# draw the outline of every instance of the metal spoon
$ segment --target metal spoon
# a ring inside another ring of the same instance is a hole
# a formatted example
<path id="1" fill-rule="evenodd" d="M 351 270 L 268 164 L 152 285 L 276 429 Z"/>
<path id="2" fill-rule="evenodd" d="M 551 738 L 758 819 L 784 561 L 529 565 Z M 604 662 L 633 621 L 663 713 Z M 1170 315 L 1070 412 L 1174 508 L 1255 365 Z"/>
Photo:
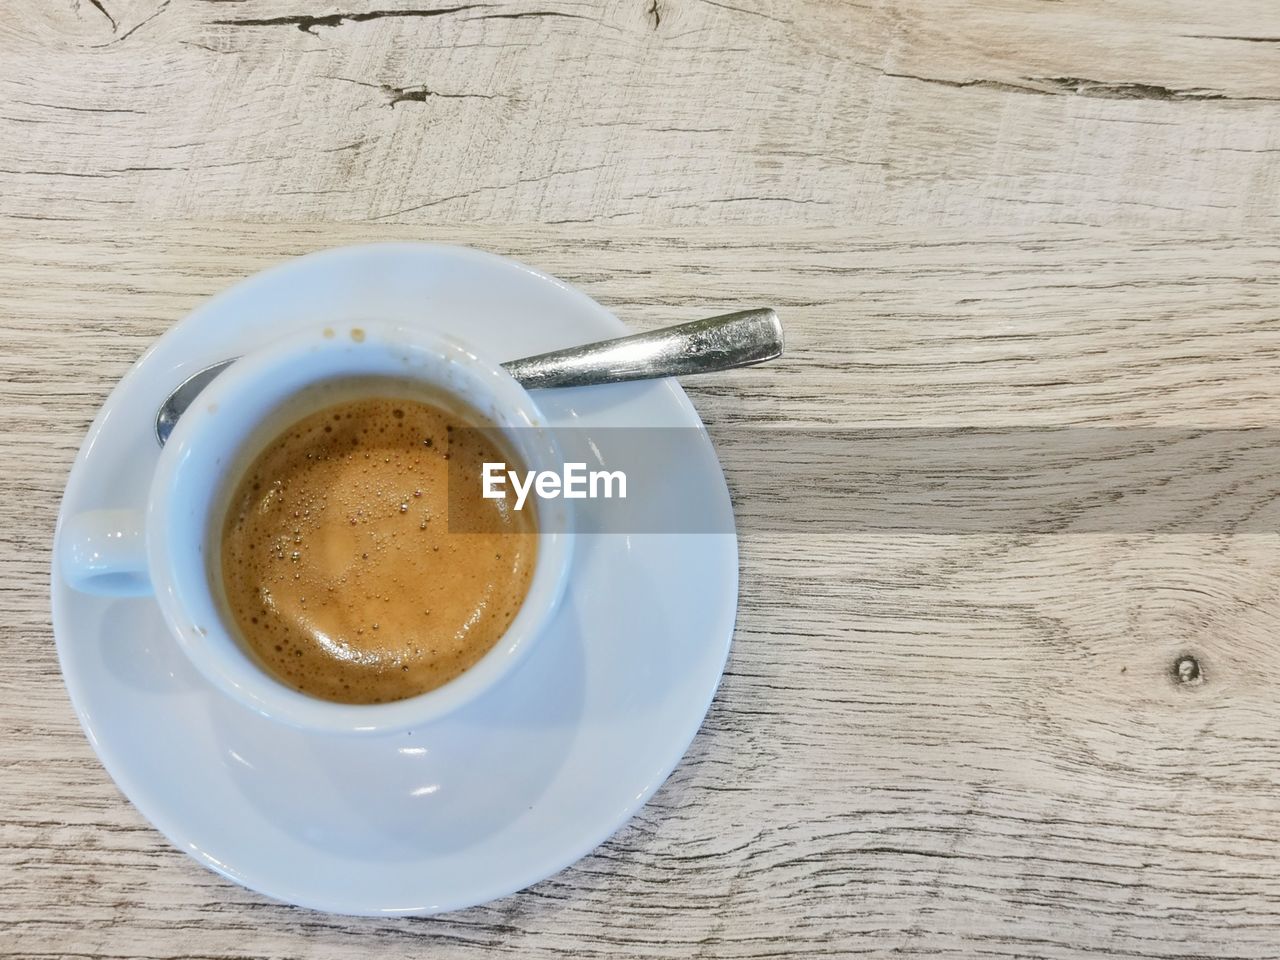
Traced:
<path id="1" fill-rule="evenodd" d="M 760 308 L 727 314 L 620 338 L 605 340 L 503 363 L 503 367 L 526 388 L 570 387 L 706 373 L 761 363 L 782 355 L 783 335 L 780 322 L 773 308 Z M 235 357 L 202 369 L 180 384 L 161 405 L 154 424 L 158 442 L 163 446 L 181 416 L 199 394 L 224 369 L 235 361 Z"/>

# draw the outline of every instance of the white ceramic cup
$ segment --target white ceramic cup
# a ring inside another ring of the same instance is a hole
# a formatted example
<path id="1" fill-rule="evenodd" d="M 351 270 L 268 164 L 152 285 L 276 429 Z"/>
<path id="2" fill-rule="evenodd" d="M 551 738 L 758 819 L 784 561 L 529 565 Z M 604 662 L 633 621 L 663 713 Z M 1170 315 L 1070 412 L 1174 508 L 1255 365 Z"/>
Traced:
<path id="1" fill-rule="evenodd" d="M 529 470 L 559 470 L 563 459 L 531 397 L 502 367 L 476 356 L 451 338 L 411 328 L 365 324 L 358 327 L 332 327 L 295 335 L 243 357 L 221 373 L 182 416 L 159 457 L 144 510 L 99 510 L 68 517 L 59 532 L 63 574 L 72 588 L 99 595 L 132 596 L 153 594 L 171 631 L 193 664 L 223 692 L 263 715 L 297 727 L 333 733 L 374 733 L 406 729 L 440 716 L 480 696 L 515 666 L 549 622 L 564 590 L 573 550 L 568 507 L 564 500 L 538 502 L 538 551 L 529 591 L 507 632 L 485 656 L 454 680 L 424 694 L 389 703 L 361 705 L 335 703 L 301 693 L 273 678 L 242 645 L 219 598 L 221 517 L 238 467 L 287 423 L 267 429 L 283 407 L 296 419 L 310 411 L 289 406 L 311 386 L 353 378 L 384 377 L 424 384 L 460 399 L 499 427 Z"/>

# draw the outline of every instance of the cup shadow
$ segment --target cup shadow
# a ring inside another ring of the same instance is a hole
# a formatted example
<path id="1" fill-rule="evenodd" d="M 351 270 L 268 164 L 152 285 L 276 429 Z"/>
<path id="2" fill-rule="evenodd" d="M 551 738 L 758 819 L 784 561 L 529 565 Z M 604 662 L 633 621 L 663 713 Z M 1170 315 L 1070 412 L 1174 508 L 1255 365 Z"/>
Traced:
<path id="1" fill-rule="evenodd" d="M 94 635 L 99 638 L 96 644 L 104 669 L 116 682 L 139 693 L 172 695 L 188 693 L 207 686 L 181 649 L 165 623 L 159 608 L 152 598 L 113 599 L 101 604 L 101 617 Z"/>
<path id="2" fill-rule="evenodd" d="M 450 715 L 423 727 L 378 737 L 328 737 L 284 727 L 223 699 L 208 715 L 224 767 L 247 803 L 272 825 L 301 842 L 329 854 L 361 861 L 406 861 L 461 851 L 508 827 L 535 804 L 565 762 L 581 724 L 585 697 L 584 641 L 581 620 L 570 595 L 566 596 L 553 624 L 518 667 L 481 698 Z"/>

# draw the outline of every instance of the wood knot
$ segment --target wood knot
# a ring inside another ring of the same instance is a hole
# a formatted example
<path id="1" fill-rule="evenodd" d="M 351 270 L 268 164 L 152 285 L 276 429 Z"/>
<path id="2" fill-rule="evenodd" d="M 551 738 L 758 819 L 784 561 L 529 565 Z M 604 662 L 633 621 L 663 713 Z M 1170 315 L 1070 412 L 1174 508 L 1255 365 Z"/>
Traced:
<path id="1" fill-rule="evenodd" d="M 1194 686 L 1204 683 L 1204 673 L 1197 658 L 1189 654 L 1183 654 L 1175 660 L 1172 669 L 1172 674 L 1176 682 L 1182 685 Z"/>

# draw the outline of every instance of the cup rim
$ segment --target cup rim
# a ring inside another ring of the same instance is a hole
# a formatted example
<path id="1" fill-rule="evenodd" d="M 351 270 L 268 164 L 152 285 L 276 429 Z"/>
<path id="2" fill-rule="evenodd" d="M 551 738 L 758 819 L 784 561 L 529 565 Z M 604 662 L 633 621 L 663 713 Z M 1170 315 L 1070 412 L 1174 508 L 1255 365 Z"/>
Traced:
<path id="1" fill-rule="evenodd" d="M 500 428 L 549 426 L 530 394 L 500 365 L 479 355 L 453 336 L 394 323 L 362 321 L 340 325 L 330 324 L 291 334 L 248 353 L 224 370 L 201 394 L 200 402 L 183 414 L 162 451 L 151 484 L 146 511 L 145 534 L 149 571 L 163 617 L 188 659 L 217 689 L 263 716 L 303 730 L 335 734 L 374 734 L 402 731 L 448 714 L 483 695 L 513 670 L 545 630 L 564 593 L 572 561 L 573 542 L 567 502 L 557 501 L 558 518 L 551 525 L 539 523 L 537 555 L 528 591 L 515 618 L 491 649 L 459 676 L 421 694 L 387 703 L 345 704 L 303 693 L 275 678 L 245 651 L 222 616 L 209 623 L 196 623 L 184 598 L 195 592 L 217 609 L 215 590 L 206 574 L 201 584 L 179 583 L 175 575 L 175 548 L 168 535 L 169 519 L 180 498 L 179 470 L 196 445 L 210 442 L 219 403 L 235 391 L 249 390 L 308 355 L 323 351 L 377 349 L 424 351 L 479 382 L 501 416 Z M 552 430 L 546 429 L 535 432 L 540 449 L 525 465 L 531 469 L 554 468 L 562 458 Z M 230 455 L 240 452 L 244 438 L 227 446 Z M 413 371 L 406 368 L 403 378 L 415 379 Z M 423 380 L 448 391 L 438 380 Z M 341 374 L 312 381 L 341 378 Z M 235 482 L 230 476 L 218 484 Z"/>

